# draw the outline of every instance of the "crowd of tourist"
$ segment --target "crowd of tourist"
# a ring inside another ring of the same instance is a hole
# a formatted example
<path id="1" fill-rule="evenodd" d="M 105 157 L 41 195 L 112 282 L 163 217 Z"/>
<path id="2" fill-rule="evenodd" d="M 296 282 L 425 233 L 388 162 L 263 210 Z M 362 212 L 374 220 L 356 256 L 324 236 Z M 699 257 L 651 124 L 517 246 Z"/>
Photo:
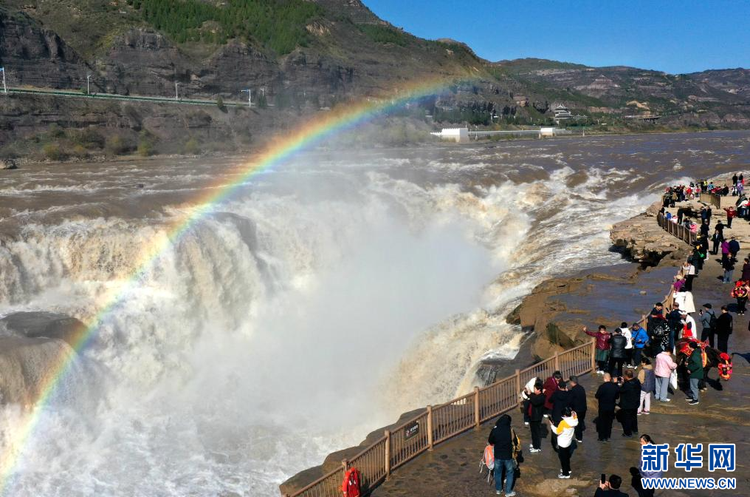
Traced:
<path id="1" fill-rule="evenodd" d="M 675 395 L 682 390 L 689 405 L 699 406 L 701 392 L 707 390 L 706 383 L 710 369 L 717 368 L 720 379 L 728 380 L 731 373 L 731 357 L 728 352 L 734 323 L 729 305 L 720 305 L 718 313 L 710 303 L 703 304 L 696 314 L 692 293 L 694 280 L 704 268 L 707 260 L 712 209 L 704 206 L 697 210 L 680 207 L 675 217 L 664 210 L 703 192 L 744 195 L 744 177 L 740 174 L 732 177 L 732 185 L 719 186 L 705 180 L 669 187 L 665 193 L 663 215 L 677 223 L 690 223 L 699 234 L 690 255 L 681 267 L 666 302 L 657 302 L 647 317 L 630 325 L 626 321 L 611 331 L 601 324 L 595 332 L 583 327 L 583 332 L 595 339 L 596 374 L 603 376 L 594 396 L 597 402 L 594 422 L 598 443 L 610 443 L 615 420 L 622 426 L 622 440 L 638 436 L 638 416 L 651 415 L 651 402 L 670 403 L 670 386 Z M 542 452 L 541 440 L 544 420 L 548 423 L 552 450 L 556 452 L 560 465 L 559 479 L 571 478 L 573 453 L 583 441 L 588 408 L 586 394 L 575 375 L 565 379 L 557 370 L 548 378 L 532 378 L 521 392 L 524 424 L 529 427 L 531 443 L 528 448 L 532 454 Z M 735 313 L 744 315 L 750 291 L 750 258 L 744 258 L 739 278 L 734 281 L 734 270 L 741 247 L 736 237 L 725 237 L 725 229 L 732 229 L 732 219 L 750 216 L 748 204 L 745 200 L 736 207 L 726 209 L 727 222 L 717 221 L 711 237 L 714 255 L 721 253 L 722 283 L 734 283 L 730 296 L 736 300 Z M 513 453 L 509 455 L 505 442 L 513 438 L 508 415 L 503 415 L 493 429 L 489 442 L 503 440 L 503 447 L 495 446 L 495 466 L 496 492 L 501 495 L 505 480 L 505 496 L 514 497 L 514 479 L 519 475 Z M 603 474 L 595 497 L 627 496 L 621 489 L 624 480 L 618 474 L 607 477 Z M 641 497 L 654 495 L 654 491 L 642 488 L 641 478 L 660 478 L 662 474 L 644 471 L 640 463 L 630 469 L 631 485 Z M 641 446 L 655 443 L 649 435 L 643 434 L 639 439 Z M 699 218 L 700 224 L 689 221 L 689 217 Z M 519 439 L 516 454 L 521 452 Z"/>

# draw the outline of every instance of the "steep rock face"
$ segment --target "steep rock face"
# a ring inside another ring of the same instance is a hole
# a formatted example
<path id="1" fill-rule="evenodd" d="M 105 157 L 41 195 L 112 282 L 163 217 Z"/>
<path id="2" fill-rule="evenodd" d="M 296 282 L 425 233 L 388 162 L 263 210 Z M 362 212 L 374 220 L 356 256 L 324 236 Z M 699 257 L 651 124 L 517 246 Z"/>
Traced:
<path id="1" fill-rule="evenodd" d="M 14 86 L 30 85 L 48 87 L 71 88 L 80 88 L 85 85 L 87 68 L 84 61 L 55 33 L 43 28 L 35 21 L 25 14 L 17 12 L 10 12 L 0 7 L 0 66 L 4 66 L 7 71 L 6 79 L 8 84 Z"/>
<path id="2" fill-rule="evenodd" d="M 41 338 L 14 338 L 0 338 L 0 404 L 19 404 L 23 406 L 32 405 L 44 390 L 50 367 L 59 367 L 60 362 L 68 360 L 76 353 L 64 340 Z"/>

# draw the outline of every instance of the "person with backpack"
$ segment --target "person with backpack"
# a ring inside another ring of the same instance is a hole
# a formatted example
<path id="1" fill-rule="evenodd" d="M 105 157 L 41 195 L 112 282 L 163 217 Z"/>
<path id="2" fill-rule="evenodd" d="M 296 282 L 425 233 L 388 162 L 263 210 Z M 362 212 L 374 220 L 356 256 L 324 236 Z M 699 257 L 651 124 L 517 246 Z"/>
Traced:
<path id="1" fill-rule="evenodd" d="M 543 419 L 545 398 L 543 391 L 543 383 L 538 379 L 533 388 L 533 392 L 529 396 L 529 423 L 531 438 L 530 453 L 536 453 L 541 451 L 541 423 Z"/>
<path id="2" fill-rule="evenodd" d="M 655 396 L 656 400 L 664 402 L 670 402 L 668 395 L 668 391 L 671 374 L 677 368 L 677 364 L 673 360 L 669 351 L 663 350 L 656 356 L 654 372 L 655 378 Z"/>
<path id="3" fill-rule="evenodd" d="M 631 335 L 633 343 L 633 363 L 637 365 L 640 364 L 644 348 L 649 344 L 649 337 L 647 331 L 641 327 L 639 323 L 633 323 L 631 330 Z"/>
<path id="4" fill-rule="evenodd" d="M 708 341 L 709 344 L 712 348 L 714 345 L 714 337 L 717 321 L 716 313 L 712 310 L 712 306 L 710 303 L 706 303 L 700 311 L 700 320 L 702 327 L 700 338 L 700 340 L 704 342 Z"/>
<path id="5" fill-rule="evenodd" d="M 597 332 L 590 332 L 587 327 L 583 327 L 583 332 L 588 335 L 596 338 L 596 350 L 597 374 L 603 374 L 608 371 L 608 367 L 610 348 L 610 335 L 607 331 L 605 325 L 600 325 Z"/>
<path id="6" fill-rule="evenodd" d="M 641 383 L 640 404 L 637 413 L 638 415 L 645 414 L 650 414 L 651 395 L 655 388 L 655 377 L 651 361 L 645 357 L 641 359 L 641 368 L 638 374 L 638 379 Z"/>
<path id="7" fill-rule="evenodd" d="M 702 355 L 702 351 L 697 342 L 690 342 L 689 345 L 692 351 L 688 359 L 687 367 L 690 373 L 690 394 L 689 405 L 699 405 L 699 382 L 704 379 L 705 375 Z"/>
<path id="8" fill-rule="evenodd" d="M 501 494 L 503 489 L 503 470 L 505 470 L 505 493 L 506 497 L 511 497 L 517 494 L 512 490 L 515 476 L 515 462 L 513 456 L 515 439 L 517 438 L 511 426 L 511 418 L 508 414 L 504 414 L 499 417 L 488 438 L 488 443 L 494 446 L 495 470 L 495 484 L 496 494 Z"/>
<path id="9" fill-rule="evenodd" d="M 574 430 L 578 423 L 576 413 L 568 406 L 563 413 L 561 421 L 556 426 L 550 418 L 549 421 L 551 430 L 557 437 L 558 443 L 558 447 L 557 451 L 561 466 L 561 471 L 557 478 L 568 479 L 571 477 L 571 471 L 570 462 L 572 454 L 576 447 L 574 439 Z"/>

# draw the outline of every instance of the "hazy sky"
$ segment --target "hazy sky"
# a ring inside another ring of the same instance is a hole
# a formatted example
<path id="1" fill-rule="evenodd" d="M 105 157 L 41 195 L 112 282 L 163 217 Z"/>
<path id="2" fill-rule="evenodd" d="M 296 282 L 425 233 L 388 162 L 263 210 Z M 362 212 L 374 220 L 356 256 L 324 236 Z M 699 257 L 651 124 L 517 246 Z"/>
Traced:
<path id="1" fill-rule="evenodd" d="M 534 57 L 581 63 L 594 66 L 625 65 L 676 73 L 694 72 L 712 68 L 750 67 L 750 0 L 595 0 L 512 0 L 363 0 L 366 5 L 380 17 L 418 36 L 431 39 L 450 38 L 467 43 L 482 57 L 492 61 L 528 57 Z"/>

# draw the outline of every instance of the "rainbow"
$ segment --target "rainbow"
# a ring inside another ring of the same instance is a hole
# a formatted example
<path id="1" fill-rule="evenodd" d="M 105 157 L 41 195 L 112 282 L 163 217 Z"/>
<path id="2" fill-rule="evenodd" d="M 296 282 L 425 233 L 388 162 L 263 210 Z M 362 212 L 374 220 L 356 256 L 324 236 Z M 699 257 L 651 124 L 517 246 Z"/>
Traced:
<path id="1" fill-rule="evenodd" d="M 185 214 L 171 224 L 166 236 L 145 248 L 134 271 L 119 291 L 109 298 L 96 315 L 69 339 L 73 352 L 69 351 L 60 355 L 48 370 L 48 374 L 40 383 L 36 396 L 21 428 L 13 435 L 0 459 L 0 496 L 5 495 L 12 485 L 12 481 L 25 449 L 42 417 L 46 406 L 54 394 L 61 380 L 70 370 L 77 353 L 81 352 L 96 336 L 99 329 L 137 287 L 163 252 L 174 243 L 196 223 L 242 188 L 250 178 L 283 163 L 297 153 L 305 150 L 336 134 L 349 129 L 420 98 L 443 93 L 449 85 L 454 84 L 459 80 L 441 78 L 413 83 L 381 98 L 365 100 L 360 103 L 345 105 L 324 113 L 319 113 L 310 121 L 291 131 L 287 136 L 276 138 L 251 160 L 237 166 L 237 178 L 230 183 L 209 185 L 202 197 L 197 198 Z"/>

